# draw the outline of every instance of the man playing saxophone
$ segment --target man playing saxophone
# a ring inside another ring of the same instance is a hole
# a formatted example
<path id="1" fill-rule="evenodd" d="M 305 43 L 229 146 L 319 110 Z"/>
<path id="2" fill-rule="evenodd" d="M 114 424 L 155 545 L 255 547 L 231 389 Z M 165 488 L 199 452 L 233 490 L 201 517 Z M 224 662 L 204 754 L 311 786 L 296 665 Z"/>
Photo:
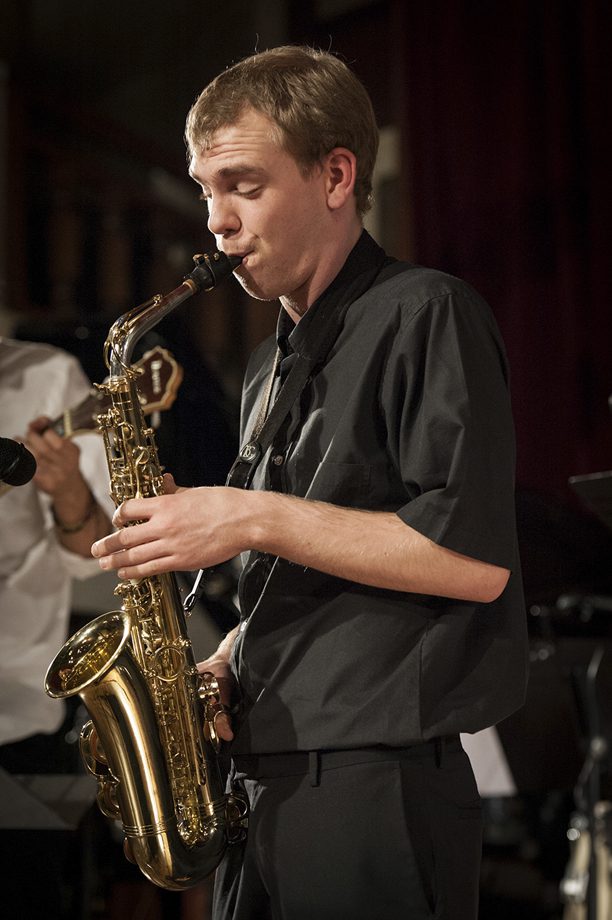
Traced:
<path id="1" fill-rule="evenodd" d="M 246 371 L 242 409 L 243 448 L 226 486 L 178 490 L 168 475 L 164 496 L 122 502 L 114 516 L 118 531 L 91 548 L 104 570 L 115 569 L 123 580 L 212 566 L 242 554 L 241 621 L 203 666 L 217 675 L 233 715 L 217 719 L 220 735 L 231 744 L 234 779 L 245 787 L 251 805 L 247 843 L 228 849 L 215 879 L 215 918 L 304 920 L 346 917 L 472 920 L 476 918 L 482 818 L 472 770 L 457 736 L 492 725 L 522 705 L 526 676 L 526 628 L 514 518 L 514 443 L 503 344 L 489 308 L 468 285 L 445 274 L 390 259 L 363 228 L 362 217 L 369 207 L 378 133 L 369 97 L 353 73 L 335 55 L 287 46 L 259 53 L 221 73 L 201 94 L 187 117 L 190 170 L 208 206 L 208 224 L 222 252 L 242 259 L 234 274 L 252 297 L 282 303 L 275 337 L 256 348 Z"/>

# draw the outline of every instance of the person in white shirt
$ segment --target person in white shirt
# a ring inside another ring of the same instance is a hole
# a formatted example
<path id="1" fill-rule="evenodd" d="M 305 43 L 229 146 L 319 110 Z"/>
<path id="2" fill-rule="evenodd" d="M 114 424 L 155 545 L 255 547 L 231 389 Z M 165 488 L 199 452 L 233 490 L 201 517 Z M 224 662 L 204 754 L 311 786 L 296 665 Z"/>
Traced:
<path id="1" fill-rule="evenodd" d="M 96 575 L 100 569 L 90 555 L 91 541 L 109 532 L 113 505 L 109 492 L 107 467 L 102 438 L 96 433 L 86 433 L 67 440 L 48 427 L 49 422 L 84 399 L 92 387 L 75 357 L 53 346 L 0 337 L 0 435 L 23 441 L 37 461 L 37 472 L 28 484 L 3 490 L 0 500 L 0 764 L 11 770 L 11 764 L 2 762 L 12 746 L 38 735 L 50 735 L 58 731 L 66 712 L 63 705 L 45 695 L 43 683 L 47 667 L 68 636 L 72 580 Z M 30 771 L 25 764 L 15 772 L 48 772 L 45 764 L 33 765 Z"/>

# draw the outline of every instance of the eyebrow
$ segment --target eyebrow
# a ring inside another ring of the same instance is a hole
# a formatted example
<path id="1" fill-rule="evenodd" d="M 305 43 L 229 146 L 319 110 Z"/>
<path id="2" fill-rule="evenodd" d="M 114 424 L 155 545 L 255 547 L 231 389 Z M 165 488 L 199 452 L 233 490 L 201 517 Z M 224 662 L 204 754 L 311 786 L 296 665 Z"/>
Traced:
<path id="1" fill-rule="evenodd" d="M 214 173 L 214 179 L 225 181 L 248 177 L 259 178 L 263 178 L 266 174 L 265 170 L 257 166 L 246 164 L 239 164 L 235 166 L 224 166 Z M 203 185 L 208 185 L 198 179 L 195 173 L 190 170 L 190 175 Z"/>

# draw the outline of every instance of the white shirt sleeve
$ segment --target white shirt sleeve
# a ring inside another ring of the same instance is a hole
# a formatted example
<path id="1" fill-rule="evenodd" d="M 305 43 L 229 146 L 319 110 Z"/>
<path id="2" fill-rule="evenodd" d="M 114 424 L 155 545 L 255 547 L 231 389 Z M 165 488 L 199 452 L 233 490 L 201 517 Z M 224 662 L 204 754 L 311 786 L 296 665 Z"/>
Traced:
<path id="1" fill-rule="evenodd" d="M 46 669 L 68 636 L 73 579 L 94 576 L 100 572 L 98 561 L 81 557 L 66 550 L 59 544 L 51 513 L 51 500 L 31 483 L 13 488 L 0 496 L 0 701 L 0 744 L 18 740 L 35 733 L 56 731 L 62 721 L 64 709 L 61 703 L 46 696 L 43 686 Z M 75 406 L 89 394 L 90 384 L 75 358 L 58 349 L 36 343 L 19 342 L 0 338 L 0 432 L 7 437 L 18 438 L 23 435 L 30 420 L 41 415 L 55 419 L 66 409 Z M 82 451 L 81 468 L 93 493 L 108 515 L 112 517 L 113 503 L 109 496 L 109 477 L 103 441 L 98 433 L 77 436 Z"/>

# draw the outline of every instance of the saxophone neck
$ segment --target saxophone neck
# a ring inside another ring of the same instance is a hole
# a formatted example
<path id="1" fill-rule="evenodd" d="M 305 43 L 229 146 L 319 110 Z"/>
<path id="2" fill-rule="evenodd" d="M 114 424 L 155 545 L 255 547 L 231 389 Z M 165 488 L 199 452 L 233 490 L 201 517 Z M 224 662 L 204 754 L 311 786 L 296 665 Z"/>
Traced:
<path id="1" fill-rule="evenodd" d="M 166 295 L 155 294 L 151 299 L 127 312 L 118 318 L 110 329 L 105 345 L 106 364 L 112 377 L 120 376 L 127 372 L 131 364 L 135 347 L 139 340 L 179 305 L 198 291 L 197 285 L 190 279 L 185 279 L 182 284 Z"/>
<path id="2" fill-rule="evenodd" d="M 118 318 L 111 328 L 105 344 L 105 356 L 106 364 L 112 376 L 119 376 L 126 373 L 131 364 L 135 346 L 140 339 L 185 300 L 201 290 L 207 291 L 211 290 L 234 270 L 241 261 L 239 257 L 228 257 L 220 251 L 210 253 L 193 255 L 195 268 L 185 277 L 180 285 L 166 295 L 157 295 Z"/>

